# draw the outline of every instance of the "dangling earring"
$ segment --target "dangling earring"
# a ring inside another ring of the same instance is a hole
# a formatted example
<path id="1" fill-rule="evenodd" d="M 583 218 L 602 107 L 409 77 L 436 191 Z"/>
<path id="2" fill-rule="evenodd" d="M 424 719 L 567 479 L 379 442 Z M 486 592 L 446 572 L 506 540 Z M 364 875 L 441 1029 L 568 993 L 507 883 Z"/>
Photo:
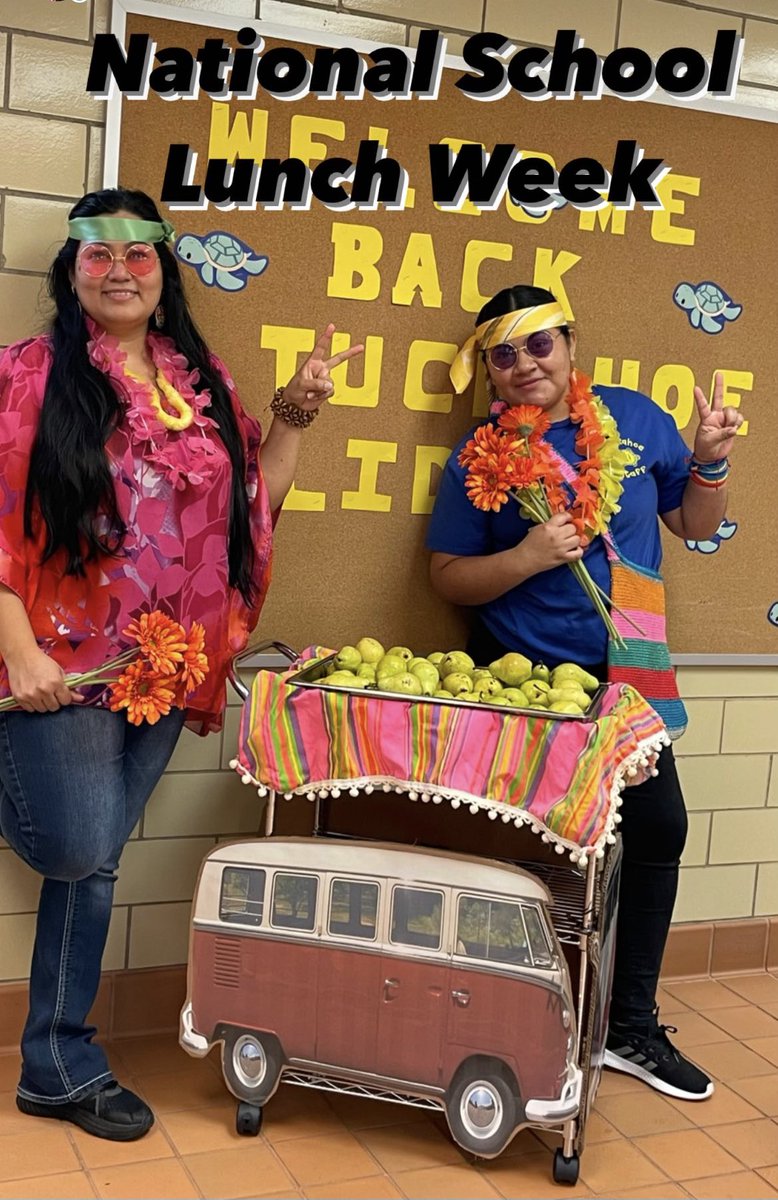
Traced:
<path id="1" fill-rule="evenodd" d="M 155 324 L 158 330 L 163 329 L 165 322 L 165 310 L 162 304 L 160 302 L 155 311 L 154 316 Z"/>

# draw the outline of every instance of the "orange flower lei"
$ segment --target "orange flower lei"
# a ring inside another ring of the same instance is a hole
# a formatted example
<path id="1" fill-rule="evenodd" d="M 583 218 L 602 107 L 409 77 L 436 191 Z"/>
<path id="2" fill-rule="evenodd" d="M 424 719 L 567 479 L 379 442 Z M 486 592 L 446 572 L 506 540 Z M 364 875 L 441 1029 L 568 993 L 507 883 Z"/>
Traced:
<path id="1" fill-rule="evenodd" d="M 544 437 L 551 424 L 543 410 L 536 406 L 522 405 L 509 408 L 498 419 L 498 429 L 488 424 L 477 429 L 459 456 L 460 464 L 469 468 L 465 485 L 472 503 L 484 511 L 498 511 L 513 493 L 519 501 L 524 514 L 535 520 L 545 519 L 537 514 L 547 506 L 549 515 L 569 510 L 583 546 L 605 531 L 613 514 L 618 511 L 626 469 L 637 460 L 631 451 L 621 448 L 618 428 L 604 402 L 592 393 L 590 379 L 580 371 L 571 372 L 569 399 L 571 420 L 579 426 L 575 441 L 576 450 L 583 456 L 576 468 L 578 477 L 574 484 L 567 484 Z M 573 489 L 573 501 L 570 505 L 568 487 Z"/>

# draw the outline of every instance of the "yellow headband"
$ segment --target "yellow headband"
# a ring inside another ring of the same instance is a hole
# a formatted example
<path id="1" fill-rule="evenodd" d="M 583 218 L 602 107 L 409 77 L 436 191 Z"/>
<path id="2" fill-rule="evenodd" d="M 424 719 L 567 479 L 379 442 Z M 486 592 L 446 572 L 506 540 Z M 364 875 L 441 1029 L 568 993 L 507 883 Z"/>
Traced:
<path id="1" fill-rule="evenodd" d="M 562 308 L 557 302 L 553 302 L 519 309 L 477 326 L 474 333 L 460 349 L 450 368 L 450 378 L 457 394 L 464 391 L 475 373 L 477 353 L 515 337 L 528 335 L 541 330 L 560 327 L 567 324 L 568 320 Z"/>

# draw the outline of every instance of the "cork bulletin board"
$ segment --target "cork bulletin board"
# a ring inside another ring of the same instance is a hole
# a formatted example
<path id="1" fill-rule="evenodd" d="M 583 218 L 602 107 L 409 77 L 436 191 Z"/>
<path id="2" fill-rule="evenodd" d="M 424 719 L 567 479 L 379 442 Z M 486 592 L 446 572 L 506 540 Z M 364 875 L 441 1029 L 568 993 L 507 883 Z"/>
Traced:
<path id="1" fill-rule="evenodd" d="M 190 143 L 201 165 L 210 157 L 355 157 L 360 140 L 375 136 L 408 171 L 413 196 L 403 211 L 332 211 L 313 201 L 310 210 L 163 211 L 181 234 L 202 240 L 215 231 L 236 236 L 268 264 L 238 290 L 224 290 L 197 262 L 181 264 L 192 309 L 212 348 L 230 366 L 245 407 L 264 421 L 275 386 L 285 383 L 328 321 L 336 323 L 335 349 L 366 341 L 365 357 L 336 369 L 336 396 L 305 437 L 296 485 L 278 527 L 273 582 L 258 633 L 299 647 L 316 642 L 335 645 L 369 635 L 425 653 L 463 643 L 464 618 L 429 589 L 424 534 L 441 466 L 454 443 L 484 410 L 483 378 L 458 398 L 448 382 L 448 365 L 484 300 L 504 285 L 535 282 L 556 292 L 579 331 L 578 363 L 598 381 L 638 388 L 671 413 L 689 443 L 696 425 L 692 386 L 710 390 L 714 370 L 724 370 L 729 403 L 739 404 L 747 422 L 735 448 L 728 519 L 709 543 L 688 545 L 665 536 L 670 642 L 674 656 L 778 656 L 778 537 L 776 531 L 778 436 L 774 393 L 778 356 L 772 295 L 778 275 L 778 175 L 769 170 L 778 140 L 775 122 L 683 105 L 617 100 L 531 103 L 511 93 L 499 102 L 475 104 L 452 85 L 465 69 L 461 60 L 448 60 L 437 101 L 318 100 L 314 95 L 285 103 L 259 92 L 255 101 L 214 102 L 207 94 L 171 105 L 152 93 L 143 101 L 111 100 L 105 183 L 143 188 L 158 199 L 171 141 Z M 664 159 L 672 169 L 659 186 L 663 212 L 561 209 L 535 218 L 508 204 L 493 212 L 439 210 L 430 196 L 428 144 L 439 142 L 514 143 L 525 152 L 550 156 L 558 165 L 587 154 L 609 167 L 618 139 L 633 137 L 648 155 Z M 228 17 L 159 18 L 159 6 L 122 0 L 112 27 L 126 40 L 132 32 L 149 33 L 158 45 L 197 49 L 207 37 L 225 37 L 248 22 Z M 288 41 L 306 52 L 337 39 L 260 24 L 267 48 Z"/>

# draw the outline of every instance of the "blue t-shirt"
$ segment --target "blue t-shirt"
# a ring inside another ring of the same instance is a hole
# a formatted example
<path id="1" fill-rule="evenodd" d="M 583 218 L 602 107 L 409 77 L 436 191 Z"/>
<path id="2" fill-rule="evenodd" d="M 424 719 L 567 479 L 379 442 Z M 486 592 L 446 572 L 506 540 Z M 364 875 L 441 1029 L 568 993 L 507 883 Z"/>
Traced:
<path id="1" fill-rule="evenodd" d="M 618 425 L 621 441 L 639 460 L 628 471 L 620 501 L 621 510 L 611 518 L 610 530 L 622 556 L 633 563 L 658 571 L 662 556 L 658 516 L 679 508 L 689 477 L 690 453 L 670 415 L 662 411 L 649 397 L 622 387 L 595 387 Z M 569 567 L 565 563 L 533 577 L 477 610 L 485 625 L 501 644 L 524 653 L 534 661 L 547 658 L 593 664 L 606 661 L 608 633 Z M 486 555 L 510 549 L 523 539 L 532 525 L 520 516 L 518 503 L 511 497 L 498 513 L 482 512 L 471 503 L 464 488 L 465 470 L 457 463 L 458 456 L 472 430 L 455 447 L 444 469 L 426 539 L 428 549 L 458 556 Z M 578 427 L 569 418 L 552 424 L 545 438 L 570 464 L 581 460 L 574 447 Z M 610 593 L 610 571 L 603 539 L 597 536 L 585 551 L 584 562 L 596 583 Z"/>

